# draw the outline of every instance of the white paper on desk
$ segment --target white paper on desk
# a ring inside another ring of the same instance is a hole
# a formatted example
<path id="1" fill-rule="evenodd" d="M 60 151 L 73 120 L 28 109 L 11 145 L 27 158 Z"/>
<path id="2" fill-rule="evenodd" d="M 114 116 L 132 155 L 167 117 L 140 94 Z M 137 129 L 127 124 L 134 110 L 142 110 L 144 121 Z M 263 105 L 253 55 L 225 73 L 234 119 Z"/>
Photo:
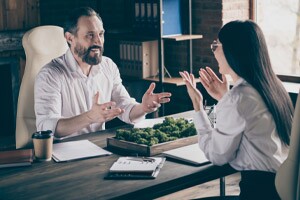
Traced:
<path id="1" fill-rule="evenodd" d="M 208 163 L 209 161 L 206 157 L 204 153 L 199 147 L 198 143 L 194 144 L 178 148 L 163 152 L 162 154 L 167 157 L 168 157 L 189 163 L 196 165 L 199 165 Z"/>
<path id="2" fill-rule="evenodd" d="M 112 153 L 101 148 L 88 140 L 78 140 L 80 141 L 75 141 L 59 143 L 53 144 L 53 151 L 52 158 L 57 162 L 69 161 L 74 160 L 88 158 L 94 157 L 101 156 L 111 155 Z"/>
<path id="3" fill-rule="evenodd" d="M 164 120 L 164 118 L 155 118 L 153 119 L 145 119 L 135 124 L 134 123 L 134 128 L 146 128 L 150 127 L 150 128 L 154 126 L 155 124 L 162 123 Z"/>
<path id="4" fill-rule="evenodd" d="M 161 118 L 145 119 L 139 122 L 134 125 L 134 128 L 148 128 L 148 127 L 152 128 L 155 124 L 162 123 L 163 123 L 163 122 L 165 118 L 166 117 L 161 117 Z M 192 118 L 186 118 L 187 120 L 192 121 Z M 177 119 L 176 117 L 175 119 Z"/>

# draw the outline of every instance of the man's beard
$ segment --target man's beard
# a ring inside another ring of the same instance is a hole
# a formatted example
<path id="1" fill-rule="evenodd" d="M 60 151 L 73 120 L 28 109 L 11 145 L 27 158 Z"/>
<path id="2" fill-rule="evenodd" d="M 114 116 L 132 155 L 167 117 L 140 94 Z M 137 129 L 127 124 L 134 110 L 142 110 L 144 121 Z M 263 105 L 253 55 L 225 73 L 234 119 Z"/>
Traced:
<path id="1" fill-rule="evenodd" d="M 96 45 L 91 46 L 87 49 L 83 47 L 83 46 L 78 43 L 77 43 L 74 49 L 75 53 L 76 54 L 81 58 L 83 62 L 87 62 L 86 63 L 91 65 L 95 65 L 99 64 L 102 60 L 102 55 L 104 50 L 103 47 Z M 94 56 L 91 56 L 90 54 L 92 49 L 96 49 L 97 47 L 100 51 L 100 53 L 98 54 L 94 54 Z"/>

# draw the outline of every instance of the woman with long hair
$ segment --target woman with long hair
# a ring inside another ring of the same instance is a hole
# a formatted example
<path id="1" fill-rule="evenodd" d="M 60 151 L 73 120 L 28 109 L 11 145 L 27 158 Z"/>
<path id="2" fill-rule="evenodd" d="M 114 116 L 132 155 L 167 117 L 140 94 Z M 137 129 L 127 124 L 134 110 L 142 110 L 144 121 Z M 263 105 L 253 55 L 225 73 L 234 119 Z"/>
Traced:
<path id="1" fill-rule="evenodd" d="M 240 199 L 279 199 L 276 191 L 274 182 L 276 171 L 287 156 L 291 129 L 293 110 L 291 99 L 272 69 L 267 47 L 262 31 L 256 23 L 247 19 L 246 21 L 233 21 L 228 23 L 222 27 L 218 35 L 218 39 L 212 43 L 211 47 L 215 57 L 219 65 L 219 71 L 222 76 L 222 80 L 208 67 L 199 70 L 200 81 L 209 94 L 218 101 L 216 108 L 216 127 L 212 129 L 207 115 L 203 107 L 203 98 L 201 92 L 197 89 L 194 75 L 187 72 L 179 72 L 186 84 L 187 89 L 195 110 L 194 117 L 194 121 L 199 137 L 199 146 L 205 153 L 208 159 L 215 165 L 223 165 L 228 163 L 234 169 L 241 172 L 240 193 Z M 230 75 L 233 81 L 233 87 L 229 90 L 225 74 Z"/>

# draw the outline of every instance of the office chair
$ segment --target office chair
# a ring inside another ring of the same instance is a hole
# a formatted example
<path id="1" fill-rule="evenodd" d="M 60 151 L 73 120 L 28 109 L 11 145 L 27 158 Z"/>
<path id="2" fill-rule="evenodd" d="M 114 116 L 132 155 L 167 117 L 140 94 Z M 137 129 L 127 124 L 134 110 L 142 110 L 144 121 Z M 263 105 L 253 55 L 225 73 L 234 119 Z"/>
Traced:
<path id="1" fill-rule="evenodd" d="M 298 94 L 297 100 L 295 108 L 292 126 L 291 137 L 290 142 L 289 153 L 287 158 L 279 168 L 276 175 L 275 179 L 275 183 L 276 189 L 279 195 L 282 200 L 300 200 L 300 95 Z M 233 200 L 239 198 L 236 196 L 219 196 L 217 197 L 213 197 L 199 198 L 202 200 Z"/>
<path id="2" fill-rule="evenodd" d="M 19 92 L 17 113 L 16 124 L 16 148 L 32 147 L 32 142 L 31 137 L 32 133 L 36 131 L 36 119 L 34 109 L 34 86 L 35 78 L 40 69 L 54 58 L 59 56 L 63 54 L 67 51 L 68 47 L 67 43 L 64 37 L 63 28 L 56 26 L 41 26 L 32 29 L 25 33 L 22 39 L 22 44 L 24 48 L 26 56 L 26 62 L 25 69 Z"/>
<path id="3" fill-rule="evenodd" d="M 293 121 L 291 135 L 290 143 L 290 147 L 288 157 L 282 164 L 277 172 L 275 180 L 275 184 L 277 191 L 279 195 L 282 200 L 299 200 L 300 198 L 300 141 L 300 96 L 298 93 L 298 96 L 295 108 Z"/>

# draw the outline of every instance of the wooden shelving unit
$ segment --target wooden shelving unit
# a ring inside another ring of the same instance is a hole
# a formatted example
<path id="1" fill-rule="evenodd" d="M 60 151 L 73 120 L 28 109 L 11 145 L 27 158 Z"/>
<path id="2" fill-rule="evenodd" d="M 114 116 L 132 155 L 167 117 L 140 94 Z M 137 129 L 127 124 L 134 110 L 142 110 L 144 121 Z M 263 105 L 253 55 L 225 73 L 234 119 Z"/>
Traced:
<path id="1" fill-rule="evenodd" d="M 155 0 L 151 1 L 145 0 L 122 0 L 129 6 L 125 8 L 131 17 L 132 17 L 130 31 L 123 30 L 122 27 L 111 30 L 107 32 L 109 41 L 111 45 L 107 47 L 107 54 L 114 59 L 118 65 L 121 74 L 126 86 L 134 97 L 139 99 L 143 94 L 142 87 L 147 87 L 148 82 L 152 81 L 157 83 L 155 91 L 160 92 L 166 91 L 178 94 L 173 104 L 163 105 L 159 110 L 159 116 L 164 116 L 165 112 L 165 107 L 171 110 L 183 108 L 179 111 L 184 111 L 186 104 L 184 98 L 180 98 L 180 93 L 186 92 L 184 87 L 185 84 L 179 74 L 175 70 L 171 71 L 175 77 L 169 75 L 168 68 L 173 69 L 165 61 L 165 49 L 167 53 L 169 46 L 166 45 L 175 42 L 172 45 L 182 45 L 176 42 L 182 42 L 187 48 L 183 53 L 187 62 L 178 61 L 185 66 L 177 65 L 179 70 L 193 72 L 193 40 L 202 39 L 203 35 L 197 34 L 193 34 L 192 29 L 192 11 L 191 6 L 192 0 Z M 151 45 L 145 44 L 152 41 Z M 154 54 L 152 49 L 157 49 Z M 135 85 L 137 81 L 140 85 Z M 175 4 L 178 6 L 174 9 Z"/>
<path id="2" fill-rule="evenodd" d="M 159 75 L 158 79 L 163 91 L 164 90 L 163 85 L 165 83 L 172 83 L 177 85 L 178 86 L 185 85 L 178 82 L 178 78 L 173 78 L 165 77 L 165 71 L 166 67 L 164 61 L 164 41 L 166 40 L 179 41 L 186 41 L 188 42 L 188 46 L 186 54 L 189 68 L 189 72 L 193 72 L 193 58 L 192 60 L 193 53 L 192 40 L 198 39 L 202 39 L 203 35 L 196 34 L 192 34 L 192 6 L 191 8 L 192 1 L 188 0 L 188 2 L 184 0 L 185 1 L 181 1 L 185 3 L 187 2 L 188 4 L 188 33 L 186 34 L 179 35 L 163 36 L 163 23 L 160 24 L 160 30 L 159 61 Z M 162 6 L 162 1 L 164 0 L 160 0 L 160 22 L 164 21 L 163 20 L 163 14 L 164 12 Z"/>
<path id="3" fill-rule="evenodd" d="M 200 39 L 204 37 L 201 35 L 177 35 L 175 36 L 167 36 L 161 37 L 165 40 L 169 40 L 180 41 L 189 40 Z"/>
<path id="4" fill-rule="evenodd" d="M 164 12 L 162 6 L 163 8 L 163 0 L 159 0 L 160 5 L 159 6 L 160 13 L 159 17 L 160 25 L 160 32 L 159 53 L 159 75 L 157 79 L 153 79 L 149 78 L 147 80 L 157 81 L 159 86 L 161 87 L 161 90 L 163 93 L 164 89 L 164 85 L 167 84 L 173 84 L 177 86 L 181 86 L 184 85 L 182 78 L 177 78 L 165 77 L 166 68 L 164 60 L 164 41 L 168 40 L 177 41 L 186 41 L 187 43 L 187 50 L 186 54 L 187 60 L 187 64 L 189 68 L 189 72 L 193 72 L 193 45 L 192 41 L 195 39 L 200 39 L 204 37 L 201 35 L 193 35 L 192 28 L 192 2 L 191 0 L 185 1 L 187 0 L 182 0 L 181 3 L 188 3 L 188 24 L 188 31 L 186 34 L 173 36 L 164 36 L 163 25 L 164 22 L 163 17 Z M 164 103 L 160 111 L 160 115 L 164 116 L 165 112 Z M 183 13 L 178 13 L 181 14 Z"/>
<path id="5" fill-rule="evenodd" d="M 181 86 L 185 85 L 185 84 L 182 78 L 178 77 L 173 77 L 175 78 L 164 78 L 164 84 L 172 84 L 177 86 Z M 158 83 L 159 83 L 159 78 L 146 78 L 143 80 L 152 81 Z M 201 82 L 197 79 L 196 82 L 197 83 Z"/>

